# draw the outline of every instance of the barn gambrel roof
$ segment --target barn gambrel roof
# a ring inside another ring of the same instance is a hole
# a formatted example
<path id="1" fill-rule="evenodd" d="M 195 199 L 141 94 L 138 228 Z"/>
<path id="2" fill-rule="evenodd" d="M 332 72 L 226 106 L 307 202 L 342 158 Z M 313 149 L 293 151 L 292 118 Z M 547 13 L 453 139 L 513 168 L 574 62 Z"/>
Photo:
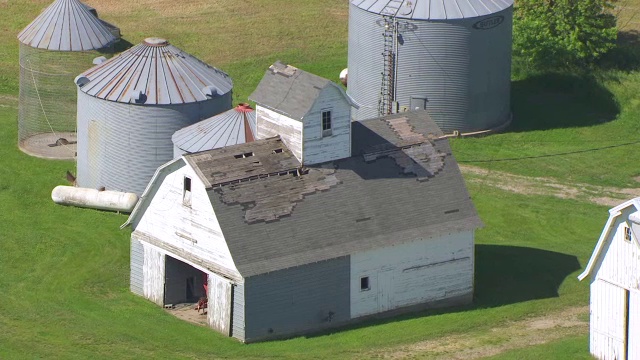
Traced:
<path id="1" fill-rule="evenodd" d="M 383 118 L 352 123 L 353 157 L 304 168 L 279 139 L 274 138 L 187 155 L 175 161 L 185 161 L 193 168 L 208 189 L 209 198 L 220 225 L 235 265 L 242 276 L 246 277 L 331 259 L 372 249 L 476 229 L 482 225 L 465 185 L 447 139 L 436 139 L 443 134 L 425 112 L 396 114 Z M 140 216 L 151 183 L 125 226 Z"/>
<path id="2" fill-rule="evenodd" d="M 630 219 L 637 224 L 640 224 L 640 197 L 638 197 L 627 201 L 609 210 L 610 215 L 605 225 L 590 259 L 583 273 L 577 277 L 581 281 L 585 278 L 590 275 L 594 268 L 600 257 L 604 255 L 603 251 L 609 238 L 609 234 L 612 229 L 615 222 L 619 216 L 621 216 L 624 210 L 630 207 L 634 207 L 636 211 L 630 215 Z M 636 245 L 640 246 L 640 226 L 631 228 L 634 233 L 633 237 L 635 238 Z"/>

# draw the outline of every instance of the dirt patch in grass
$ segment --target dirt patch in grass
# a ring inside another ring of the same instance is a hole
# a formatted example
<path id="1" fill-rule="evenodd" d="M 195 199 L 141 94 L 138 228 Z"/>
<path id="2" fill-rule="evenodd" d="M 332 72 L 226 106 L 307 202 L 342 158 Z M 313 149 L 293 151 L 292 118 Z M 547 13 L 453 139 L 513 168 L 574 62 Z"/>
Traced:
<path id="1" fill-rule="evenodd" d="M 0 107 L 9 107 L 13 108 L 17 107 L 18 103 L 18 97 L 16 96 L 2 94 L 1 96 L 0 94 Z"/>
<path id="2" fill-rule="evenodd" d="M 508 323 L 503 326 L 494 328 L 482 333 L 448 336 L 444 338 L 438 338 L 399 347 L 387 348 L 366 354 L 361 358 L 402 359 L 413 358 L 436 359 L 476 359 L 496 355 L 506 351 L 546 343 L 569 336 L 587 333 L 589 328 L 588 317 L 584 316 L 589 312 L 588 306 L 571 308 L 541 316 Z"/>
<path id="3" fill-rule="evenodd" d="M 171 314 L 184 321 L 187 321 L 199 325 L 203 326 L 207 326 L 207 317 L 206 312 L 198 311 L 194 309 L 197 304 L 188 303 L 184 303 L 180 304 L 176 304 L 174 308 L 165 310 Z"/>
<path id="4" fill-rule="evenodd" d="M 631 198 L 640 196 L 640 188 L 622 188 L 608 187 L 577 183 L 573 184 L 564 184 L 550 178 L 521 176 L 499 171 L 494 171 L 467 165 L 460 165 L 460 168 L 468 182 L 476 184 L 495 187 L 504 190 L 516 193 L 528 195 L 546 195 L 566 199 L 572 199 L 586 201 L 601 205 L 610 206 L 614 206 L 619 204 L 623 201 Z"/>

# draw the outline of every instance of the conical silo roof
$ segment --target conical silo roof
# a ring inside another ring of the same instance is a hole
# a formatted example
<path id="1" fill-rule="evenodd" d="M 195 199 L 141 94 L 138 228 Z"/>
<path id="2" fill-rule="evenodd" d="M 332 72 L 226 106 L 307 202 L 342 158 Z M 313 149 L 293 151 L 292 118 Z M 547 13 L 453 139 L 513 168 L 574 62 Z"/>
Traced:
<path id="1" fill-rule="evenodd" d="M 184 128 L 174 133 L 172 140 L 175 146 L 186 152 L 191 153 L 255 141 L 256 130 L 256 115 L 252 108 L 246 104 L 240 104 L 235 108 L 199 122 L 193 125 Z"/>
<path id="2" fill-rule="evenodd" d="M 390 0 L 351 0 L 352 4 L 364 10 L 383 15 L 389 15 L 397 17 L 418 20 L 442 20 L 470 18 L 488 15 L 501 11 L 513 5 L 515 0 Z"/>
<path id="3" fill-rule="evenodd" d="M 109 29 L 78 0 L 57 0 L 47 8 L 31 23 L 19 33 L 18 40 L 24 44 L 36 48 L 57 51 L 86 51 L 102 49 L 113 43 L 116 39 Z"/>
<path id="4" fill-rule="evenodd" d="M 167 105 L 172 104 L 183 104 L 209 100 L 229 93 L 232 89 L 232 80 L 226 73 L 203 62 L 168 43 L 165 39 L 155 38 L 146 38 L 144 42 L 99 65 L 92 68 L 77 77 L 76 82 L 83 93 L 102 99 L 126 103 Z"/>

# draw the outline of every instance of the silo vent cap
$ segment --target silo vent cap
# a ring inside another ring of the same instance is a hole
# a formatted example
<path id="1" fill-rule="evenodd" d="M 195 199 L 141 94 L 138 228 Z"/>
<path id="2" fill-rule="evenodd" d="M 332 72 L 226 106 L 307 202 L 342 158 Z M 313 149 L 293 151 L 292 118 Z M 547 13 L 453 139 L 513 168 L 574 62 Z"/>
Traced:
<path id="1" fill-rule="evenodd" d="M 202 92 L 206 97 L 211 98 L 212 98 L 219 95 L 220 94 L 218 89 L 214 86 L 204 86 L 206 87 L 202 88 Z"/>
<path id="2" fill-rule="evenodd" d="M 143 104 L 146 102 L 147 98 L 146 94 L 142 91 L 140 90 L 133 90 L 131 93 L 130 97 L 130 101 L 137 104 Z"/>
<path id="3" fill-rule="evenodd" d="M 149 37 L 144 39 L 144 44 L 154 47 L 166 46 L 168 45 L 168 41 L 166 39 L 157 37 Z"/>
<path id="4" fill-rule="evenodd" d="M 81 75 L 78 75 L 74 80 L 75 84 L 79 87 L 82 87 L 91 81 L 85 76 Z"/>

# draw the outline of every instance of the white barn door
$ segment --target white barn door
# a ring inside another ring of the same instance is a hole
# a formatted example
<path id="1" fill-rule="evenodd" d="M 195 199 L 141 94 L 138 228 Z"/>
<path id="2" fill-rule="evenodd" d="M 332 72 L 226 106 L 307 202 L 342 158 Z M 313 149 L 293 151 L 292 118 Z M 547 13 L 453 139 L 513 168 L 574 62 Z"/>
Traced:
<path id="1" fill-rule="evenodd" d="M 208 272 L 208 297 L 207 314 L 209 325 L 212 328 L 228 336 L 232 335 L 231 334 L 232 294 L 232 285 L 229 280 L 214 274 Z"/>
<path id="2" fill-rule="evenodd" d="M 640 360 L 640 292 L 631 292 L 629 298 L 628 327 L 629 331 L 628 338 L 628 360 Z"/>
<path id="3" fill-rule="evenodd" d="M 627 292 L 622 288 L 599 279 L 591 283 L 591 304 L 590 309 L 591 315 L 590 328 L 590 345 L 591 353 L 599 359 L 604 360 L 620 360 L 625 359 L 626 350 L 627 324 Z"/>

